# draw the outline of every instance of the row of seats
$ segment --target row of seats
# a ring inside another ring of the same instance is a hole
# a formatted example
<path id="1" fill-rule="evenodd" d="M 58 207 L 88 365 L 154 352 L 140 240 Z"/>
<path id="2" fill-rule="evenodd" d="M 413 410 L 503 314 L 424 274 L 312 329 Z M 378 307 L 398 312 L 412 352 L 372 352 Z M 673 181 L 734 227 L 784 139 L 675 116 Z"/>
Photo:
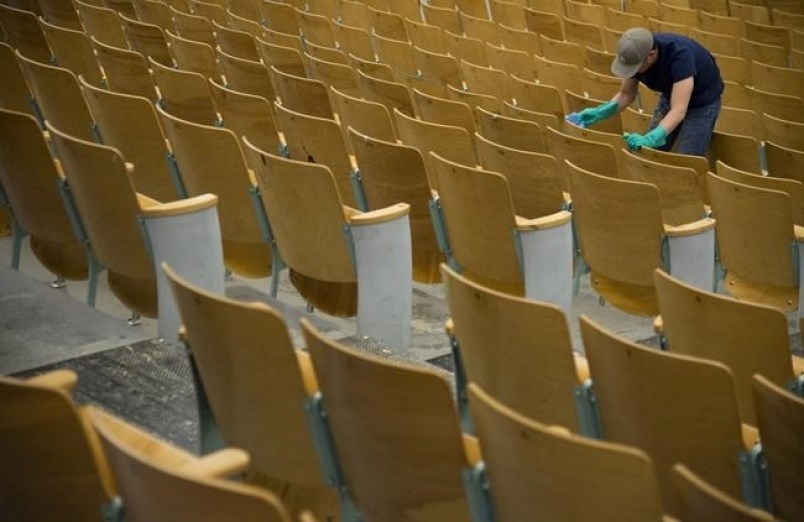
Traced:
<path id="1" fill-rule="evenodd" d="M 295 349 L 281 317 L 267 305 L 233 301 L 192 286 L 165 265 L 183 321 L 183 338 L 193 358 L 197 391 L 211 407 L 200 428 L 218 431 L 228 449 L 215 452 L 207 443 L 199 460 L 91 406 L 75 410 L 65 392 L 75 385 L 75 375 L 62 371 L 29 380 L 0 379 L 0 400 L 8 414 L 0 426 L 6 474 L 0 475 L 5 508 L 26 520 L 91 513 L 110 500 L 109 512 L 125 514 L 126 520 L 182 519 L 215 520 L 224 513 L 238 513 L 244 521 L 269 513 L 279 521 L 311 511 L 321 519 L 352 520 L 511 520 L 611 518 L 636 521 L 659 520 L 666 514 L 685 520 L 772 520 L 769 515 L 740 503 L 741 496 L 790 521 L 802 514 L 799 433 L 804 422 L 804 402 L 787 391 L 790 362 L 784 315 L 771 308 L 744 304 L 694 289 L 657 271 L 670 311 L 711 318 L 692 327 L 714 342 L 698 343 L 667 318 L 668 331 L 675 329 L 668 354 L 626 341 L 586 318 L 580 319 L 587 359 L 571 356 L 567 320 L 557 307 L 491 291 L 443 267 L 454 334 L 469 385 L 456 391 L 470 422 L 461 429 L 448 382 L 430 371 L 379 359 L 331 341 L 306 320 L 301 320 L 307 352 Z M 582 435 L 584 399 L 593 393 L 599 441 Z M 746 451 L 752 450 L 755 461 L 766 463 L 770 478 L 753 474 Z M 741 390 L 735 398 L 735 381 L 759 414 L 746 419 Z M 789 370 L 779 377 L 765 360 L 771 355 Z M 69 458 L 44 459 L 58 445 Z M 219 480 L 240 472 L 245 485 Z M 761 325 L 767 337 L 751 328 Z M 275 492 L 268 495 L 253 484 Z M 49 502 L 31 501 L 44 495 Z M 764 347 L 749 342 L 761 338 Z"/>
<path id="2" fill-rule="evenodd" d="M 300 132 L 291 132 L 291 128 L 297 123 L 304 121 L 306 119 L 298 115 L 294 115 L 277 108 L 278 114 L 284 115 L 284 121 L 282 126 L 284 130 L 286 141 L 291 142 L 289 147 L 291 158 L 295 155 L 298 159 L 307 160 L 313 159 L 323 163 L 330 167 L 334 173 L 347 173 L 349 169 L 346 167 L 348 159 L 345 153 L 345 149 L 341 149 L 343 153 L 332 153 L 332 148 L 337 141 L 337 132 L 324 132 L 323 136 L 329 136 L 330 139 L 321 139 L 322 133 L 321 129 L 325 129 L 328 127 L 319 125 L 319 132 L 311 132 L 315 129 L 308 125 L 306 129 L 302 128 Z M 167 78 L 172 74 L 170 69 L 165 68 L 161 66 L 156 62 L 152 60 L 151 62 L 157 82 L 162 88 L 159 90 L 167 94 L 171 91 Z M 596 162 L 592 161 L 593 155 L 589 155 L 583 154 L 587 162 L 578 162 L 581 166 L 593 171 L 598 172 L 601 165 L 605 168 L 609 168 L 617 162 L 605 161 Z M 193 112 L 180 112 L 183 107 L 181 104 L 182 99 L 162 99 L 168 111 L 178 112 L 183 115 L 192 118 Z M 459 151 L 455 150 L 454 142 L 452 146 L 444 147 L 443 150 L 450 150 L 450 155 L 448 159 L 452 159 L 464 163 L 475 164 L 476 160 L 467 160 L 459 155 Z M 298 83 L 292 88 L 280 89 L 282 94 L 280 98 L 287 103 L 283 106 L 292 104 L 291 94 L 299 92 Z M 344 176 L 338 174 L 339 183 L 342 195 L 350 202 L 348 196 L 351 191 L 348 190 L 348 179 Z M 205 111 L 206 117 L 199 116 L 195 118 L 209 124 L 215 118 L 214 109 L 210 103 L 208 110 Z M 409 132 L 410 138 L 408 143 L 417 138 L 425 137 L 426 135 L 422 130 L 423 126 L 419 125 L 415 128 L 415 132 Z M 299 109 L 305 109 L 309 110 L 310 104 L 305 100 L 300 100 L 298 106 Z M 576 141 L 567 149 L 576 149 L 576 152 L 581 152 L 582 147 Z M 29 70 L 28 75 L 32 77 L 33 62 L 29 60 L 25 65 Z M 322 104 L 326 104 L 328 100 L 325 96 L 326 90 L 319 97 Z M 431 188 L 437 186 L 431 172 L 430 179 Z M 434 129 L 441 134 L 446 134 L 446 129 L 442 127 Z M 191 164 L 186 170 L 195 172 L 200 168 L 193 168 Z M 44 82 L 38 82 L 43 85 L 49 85 L 53 82 Z M 326 303 L 316 303 L 327 309 Z M 185 154 L 184 157 L 189 158 L 187 162 L 191 162 L 191 157 Z M 564 189 L 566 189 L 566 179 L 562 184 Z M 182 89 L 183 94 L 187 95 L 187 89 Z M 305 154 L 299 156 L 299 151 L 305 151 Z M 73 109 L 81 104 L 72 104 Z M 290 75 L 285 75 L 285 79 L 292 78 Z M 275 85 L 281 85 L 281 82 L 275 81 Z M 274 70 L 275 76 L 279 75 L 278 71 Z M 40 70 L 48 70 L 44 67 L 39 67 Z M 316 146 L 321 153 L 316 153 Z M 208 165 L 213 165 L 209 162 L 203 162 Z M 327 161 L 327 155 L 332 161 Z M 294 140 L 294 133 L 298 139 Z M 172 91 L 179 90 L 174 87 Z M 160 83 L 159 77 L 163 79 Z M 67 127 L 73 129 L 78 127 Z M 404 118 L 397 118 L 398 121 Z M 322 121 L 318 124 L 326 123 Z M 339 160 L 336 156 L 340 156 Z"/>

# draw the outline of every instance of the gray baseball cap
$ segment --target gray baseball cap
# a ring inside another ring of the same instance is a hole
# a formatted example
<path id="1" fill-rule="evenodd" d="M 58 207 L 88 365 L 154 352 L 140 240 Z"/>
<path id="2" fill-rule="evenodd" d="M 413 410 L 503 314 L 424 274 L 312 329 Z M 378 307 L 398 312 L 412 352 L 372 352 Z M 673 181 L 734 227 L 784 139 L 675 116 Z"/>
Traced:
<path id="1" fill-rule="evenodd" d="M 644 28 L 637 27 L 627 30 L 620 38 L 617 45 L 617 54 L 611 65 L 611 70 L 614 75 L 623 78 L 630 78 L 635 75 L 653 47 L 653 36 L 651 32 Z"/>

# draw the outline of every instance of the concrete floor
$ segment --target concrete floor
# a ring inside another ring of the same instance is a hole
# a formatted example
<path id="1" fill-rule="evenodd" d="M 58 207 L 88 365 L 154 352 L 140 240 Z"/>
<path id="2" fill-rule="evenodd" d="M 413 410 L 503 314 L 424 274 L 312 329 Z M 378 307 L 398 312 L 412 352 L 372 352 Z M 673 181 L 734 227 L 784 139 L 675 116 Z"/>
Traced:
<path id="1" fill-rule="evenodd" d="M 51 289 L 46 286 L 54 278 L 39 263 L 28 247 L 27 239 L 23 246 L 20 272 L 34 281 L 15 283 L 10 287 L 0 286 L 0 296 L 8 300 L 12 293 L 19 293 L 21 286 L 39 284 L 54 296 L 61 296 L 53 302 L 59 311 L 43 316 L 24 317 L 17 314 L 12 320 L 9 312 L 2 312 L 6 316 L 0 336 L 0 373 L 9 373 L 55 362 L 71 353 L 61 353 L 38 360 L 28 355 L 15 363 L 5 362 L 14 356 L 8 345 L 19 342 L 20 332 L 34 340 L 39 336 L 52 336 L 63 327 L 65 309 L 73 313 L 89 310 L 85 302 L 87 287 L 86 281 L 70 282 L 63 289 Z M 383 346 L 382 354 L 413 361 L 424 361 L 450 353 L 443 327 L 448 314 L 441 285 L 414 284 L 412 329 L 413 333 L 411 346 L 407 351 Z M 583 277 L 580 293 L 573 301 L 569 319 L 574 349 L 582 351 L 578 322 L 578 316 L 585 314 L 618 334 L 633 340 L 644 340 L 653 336 L 651 319 L 631 316 L 609 306 L 600 306 L 597 296 L 588 285 L 588 277 Z M 132 327 L 125 324 L 130 312 L 110 293 L 103 275 L 98 290 L 96 309 L 102 313 L 95 322 L 95 326 L 109 327 L 111 340 L 88 347 L 76 348 L 72 355 L 77 356 L 129 343 L 138 340 L 156 338 L 157 320 L 143 318 L 141 324 Z M 277 305 L 267 295 L 269 279 L 246 279 L 236 276 L 227 282 L 227 294 L 235 298 L 247 300 L 261 300 Z M 285 272 L 281 280 L 278 298 L 281 307 L 292 317 L 305 313 L 305 303 L 290 283 Z M 346 319 L 315 313 L 316 317 L 328 325 L 327 332 L 333 339 L 355 339 L 356 324 L 353 318 Z M 8 266 L 11 256 L 12 240 L 8 237 L 0 238 L 0 265 Z M 13 279 L 13 272 L 9 270 L 6 275 Z M 39 326 L 36 330 L 29 326 L 34 323 Z M 85 346 L 97 341 L 88 339 Z M 116 335 L 120 343 L 113 342 Z"/>
<path id="2" fill-rule="evenodd" d="M 10 268 L 12 240 L 0 237 L 0 374 L 32 375 L 65 367 L 78 373 L 79 383 L 72 394 L 79 403 L 94 403 L 190 451 L 199 452 L 198 423 L 195 390 L 188 359 L 182 347 L 170 345 L 157 339 L 157 321 L 144 318 L 140 325 L 130 326 L 126 323 L 130 313 L 111 293 L 103 276 L 98 290 L 96 310 L 86 305 L 87 282 L 70 282 L 62 289 L 49 288 L 53 277 L 39 264 L 25 241 L 19 273 Z M 452 381 L 454 367 L 444 325 L 448 315 L 442 285 L 414 285 L 411 348 L 402 350 L 357 337 L 355 320 L 338 318 L 319 313 L 308 314 L 304 302 L 283 273 L 277 301 L 268 297 L 269 279 L 251 280 L 235 277 L 226 283 L 227 296 L 246 301 L 263 301 L 278 309 L 287 319 L 295 345 L 302 346 L 297 319 L 306 315 L 329 337 L 382 357 L 423 365 Z M 570 321 L 575 350 L 582 351 L 577 317 L 584 313 L 631 340 L 653 340 L 650 318 L 636 318 L 600 304 L 584 280 L 579 295 L 573 301 Z"/>

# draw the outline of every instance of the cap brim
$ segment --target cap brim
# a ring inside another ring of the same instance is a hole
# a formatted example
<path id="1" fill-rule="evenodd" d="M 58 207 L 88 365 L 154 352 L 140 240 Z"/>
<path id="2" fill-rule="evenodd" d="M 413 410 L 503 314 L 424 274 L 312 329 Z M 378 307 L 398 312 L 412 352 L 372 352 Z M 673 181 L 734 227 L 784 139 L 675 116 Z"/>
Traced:
<path id="1" fill-rule="evenodd" d="M 630 65 L 623 64 L 616 57 L 611 66 L 611 71 L 615 76 L 626 79 L 627 78 L 632 78 L 639 70 L 641 63 Z"/>

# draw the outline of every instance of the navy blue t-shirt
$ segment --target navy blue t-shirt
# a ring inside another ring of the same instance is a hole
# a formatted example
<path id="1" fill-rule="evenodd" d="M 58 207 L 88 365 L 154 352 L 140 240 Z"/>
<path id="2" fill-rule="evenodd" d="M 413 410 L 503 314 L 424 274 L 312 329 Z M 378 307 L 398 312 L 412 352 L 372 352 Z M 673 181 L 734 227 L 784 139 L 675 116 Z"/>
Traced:
<path id="1" fill-rule="evenodd" d="M 724 89 L 724 85 L 718 68 L 714 58 L 705 48 L 695 41 L 683 35 L 664 33 L 654 33 L 654 41 L 658 48 L 658 60 L 644 73 L 636 73 L 635 78 L 643 83 L 652 90 L 662 93 L 670 101 L 673 84 L 690 77 L 694 77 L 694 86 L 688 107 L 695 108 L 710 104 L 719 99 Z"/>

